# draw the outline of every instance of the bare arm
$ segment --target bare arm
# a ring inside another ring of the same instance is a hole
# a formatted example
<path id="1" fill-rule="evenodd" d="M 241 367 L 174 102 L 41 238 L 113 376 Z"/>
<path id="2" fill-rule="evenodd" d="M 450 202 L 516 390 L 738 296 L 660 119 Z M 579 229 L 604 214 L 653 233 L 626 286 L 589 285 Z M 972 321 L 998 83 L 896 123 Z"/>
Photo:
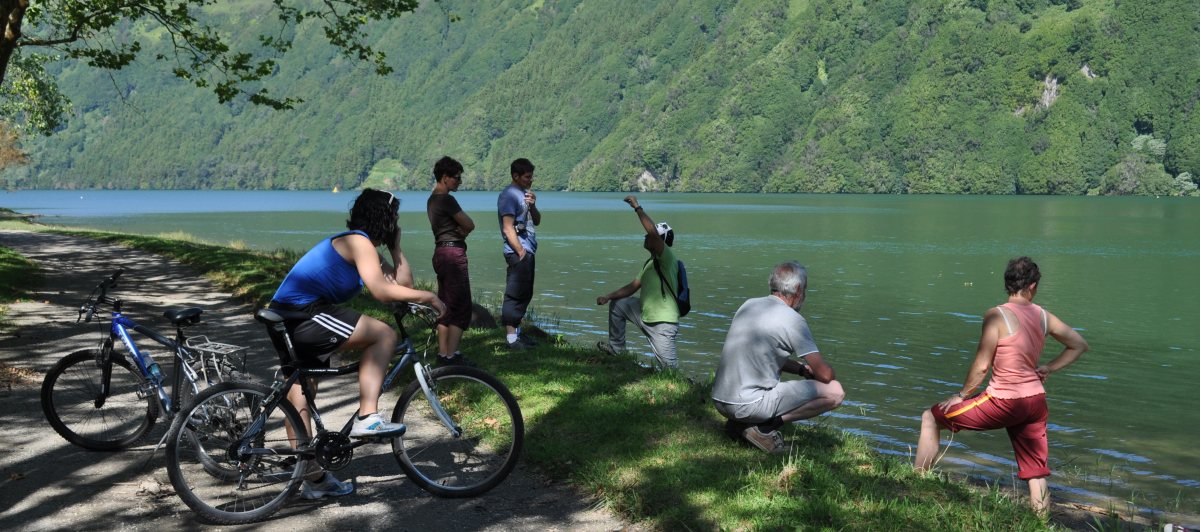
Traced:
<path id="1" fill-rule="evenodd" d="M 658 233 L 654 222 L 640 205 L 635 195 L 630 195 L 623 199 L 628 204 L 633 207 L 649 239 L 649 250 L 654 257 L 660 257 L 666 244 Z"/>
<path id="2" fill-rule="evenodd" d="M 445 305 L 431 292 L 418 290 L 392 282 L 385 278 L 383 271 L 378 266 L 379 257 L 375 248 L 367 238 L 361 235 L 355 234 L 335 240 L 335 247 L 341 247 L 347 251 L 364 284 L 374 298 L 381 302 L 409 302 L 425 304 L 431 306 L 441 314 L 445 314 Z"/>
<path id="3" fill-rule="evenodd" d="M 414 281 L 410 264 L 405 258 L 400 246 L 401 234 L 401 229 L 397 227 L 393 241 L 385 243 L 391 259 L 392 267 L 389 267 L 386 262 L 381 260 L 381 265 L 384 276 L 397 284 L 410 288 L 414 287 Z"/>
<path id="4" fill-rule="evenodd" d="M 942 403 L 943 408 L 947 408 L 961 402 L 982 384 L 992 365 L 1000 336 L 1003 317 L 998 309 L 994 307 L 985 313 L 980 340 L 977 349 L 976 356 L 967 374 L 962 390 Z"/>
<path id="5" fill-rule="evenodd" d="M 535 226 L 540 225 L 541 217 L 540 211 L 536 208 L 536 194 L 530 190 L 525 192 L 526 203 L 528 207 L 531 220 Z"/>
<path id="6" fill-rule="evenodd" d="M 827 384 L 837 378 L 834 370 L 823 358 L 819 352 L 815 352 L 804 356 L 807 365 L 796 360 L 789 359 L 784 365 L 783 370 Z"/>
<path id="7" fill-rule="evenodd" d="M 640 288 L 640 279 L 634 279 L 632 282 L 608 294 L 596 298 L 597 305 L 604 305 L 611 301 L 626 298 L 637 292 Z"/>
<path id="8" fill-rule="evenodd" d="M 452 217 L 459 227 L 458 230 L 461 236 L 465 238 L 475 229 L 475 225 L 473 221 L 466 212 L 461 210 Z"/>
<path id="9" fill-rule="evenodd" d="M 1088 343 L 1079 333 L 1052 314 L 1047 312 L 1048 333 L 1065 347 L 1060 355 L 1047 364 L 1038 367 L 1037 372 L 1040 378 L 1044 380 L 1049 374 L 1062 369 L 1075 362 L 1089 347 Z"/>
<path id="10" fill-rule="evenodd" d="M 504 215 L 502 218 L 502 233 L 507 243 L 516 253 L 520 260 L 527 254 L 520 243 L 515 227 L 515 217 L 511 215 Z"/>

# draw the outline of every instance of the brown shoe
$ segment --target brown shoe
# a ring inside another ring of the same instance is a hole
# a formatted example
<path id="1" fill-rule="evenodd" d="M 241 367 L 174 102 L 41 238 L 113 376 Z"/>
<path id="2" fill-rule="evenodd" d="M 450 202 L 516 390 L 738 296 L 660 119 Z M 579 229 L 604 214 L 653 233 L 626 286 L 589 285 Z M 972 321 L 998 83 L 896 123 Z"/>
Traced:
<path id="1" fill-rule="evenodd" d="M 779 453 L 786 452 L 791 448 L 784 443 L 781 433 L 777 429 L 768 433 L 764 433 L 754 426 L 745 429 L 742 434 L 744 438 L 756 447 L 768 453 Z"/>

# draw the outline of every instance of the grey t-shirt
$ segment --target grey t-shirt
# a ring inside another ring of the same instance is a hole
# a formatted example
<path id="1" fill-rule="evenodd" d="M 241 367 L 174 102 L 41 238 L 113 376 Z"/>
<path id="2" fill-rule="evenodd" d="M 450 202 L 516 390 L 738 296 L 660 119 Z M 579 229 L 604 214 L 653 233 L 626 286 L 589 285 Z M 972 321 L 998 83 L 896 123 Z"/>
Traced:
<path id="1" fill-rule="evenodd" d="M 712 399 L 729 404 L 747 404 L 757 402 L 765 392 L 778 385 L 781 371 L 785 362 L 792 356 L 802 357 L 819 351 L 804 318 L 775 295 L 747 300 L 738 310 L 733 319 L 725 341 L 720 362 L 716 371 Z"/>

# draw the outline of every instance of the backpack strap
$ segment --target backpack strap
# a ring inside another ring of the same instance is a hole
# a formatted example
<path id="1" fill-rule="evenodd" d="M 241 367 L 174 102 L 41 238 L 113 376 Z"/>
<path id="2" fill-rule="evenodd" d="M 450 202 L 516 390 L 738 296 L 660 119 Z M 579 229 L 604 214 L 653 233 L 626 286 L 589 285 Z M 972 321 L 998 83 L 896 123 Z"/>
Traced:
<path id="1" fill-rule="evenodd" d="M 676 292 L 664 275 L 659 264 L 659 262 L 656 257 L 652 257 L 649 261 L 653 261 L 655 270 L 661 282 L 660 287 L 660 293 L 665 296 L 668 289 L 675 300 L 679 298 Z"/>

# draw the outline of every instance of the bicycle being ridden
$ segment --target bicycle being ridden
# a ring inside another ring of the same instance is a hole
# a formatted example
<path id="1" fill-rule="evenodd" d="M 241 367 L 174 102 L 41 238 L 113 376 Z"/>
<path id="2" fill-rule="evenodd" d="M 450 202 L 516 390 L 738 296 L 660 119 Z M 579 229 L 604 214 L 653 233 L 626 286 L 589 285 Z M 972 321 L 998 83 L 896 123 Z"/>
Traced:
<path id="1" fill-rule="evenodd" d="M 404 369 L 412 367 L 415 379 L 400 393 L 390 419 L 399 429 L 387 434 L 362 438 L 351 437 L 355 415 L 337 431 L 327 430 L 310 387 L 313 377 L 352 374 L 359 370 L 359 363 L 333 368 L 313 368 L 286 361 L 281 368 L 282 378 L 269 387 L 250 383 L 224 383 L 203 391 L 173 425 L 167 441 L 167 473 L 180 498 L 207 521 L 219 524 L 243 524 L 268 518 L 297 491 L 312 462 L 329 471 L 341 470 L 350 463 L 354 448 L 371 443 L 391 443 L 393 456 L 411 481 L 432 494 L 447 497 L 469 497 L 484 493 L 504 480 L 516 464 L 524 439 L 523 418 L 514 396 L 498 379 L 475 367 L 456 365 L 432 368 L 424 362 L 436 335 L 436 311 L 420 305 L 404 305 L 394 315 L 401 339 L 394 352 L 403 356 L 387 371 L 381 390 L 387 391 Z M 289 314 L 265 308 L 255 316 L 269 331 L 284 360 L 295 361 L 292 338 L 284 324 Z M 297 410 L 286 398 L 286 391 L 296 384 L 301 389 L 317 430 L 311 439 Z M 424 346 L 418 353 L 403 323 L 405 315 L 413 316 L 428 330 Z"/>
<path id="2" fill-rule="evenodd" d="M 77 320 L 90 323 L 98 311 L 110 310 L 110 321 L 99 347 L 80 350 L 69 354 L 52 366 L 45 376 L 41 389 L 41 406 L 50 425 L 70 443 L 90 450 L 111 451 L 123 449 L 135 443 L 151 429 L 161 414 L 170 421 L 186 401 L 210 384 L 233 379 L 244 379 L 245 347 L 210 341 L 206 336 L 186 337 L 183 329 L 199 323 L 203 310 L 196 307 L 166 310 L 163 315 L 176 329 L 174 340 L 122 314 L 123 301 L 110 296 L 124 270 L 117 270 L 97 286 L 81 306 Z M 168 392 L 167 379 L 158 362 L 135 342 L 132 332 L 137 332 L 167 349 L 171 354 L 173 370 Z M 117 349 L 118 342 L 126 348 L 124 353 Z"/>

